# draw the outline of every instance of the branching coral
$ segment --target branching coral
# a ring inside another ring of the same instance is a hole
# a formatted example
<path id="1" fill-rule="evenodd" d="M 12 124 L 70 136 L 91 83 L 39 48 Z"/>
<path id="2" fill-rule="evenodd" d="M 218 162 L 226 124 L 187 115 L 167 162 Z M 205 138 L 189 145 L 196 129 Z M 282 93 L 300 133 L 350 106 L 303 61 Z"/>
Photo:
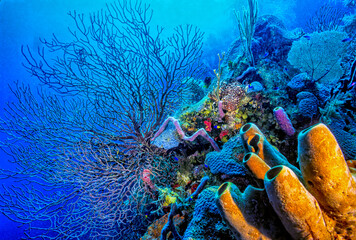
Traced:
<path id="1" fill-rule="evenodd" d="M 338 93 L 331 97 L 324 107 L 323 108 L 319 108 L 319 110 L 321 114 L 321 120 L 325 123 L 329 124 L 333 118 L 339 119 L 343 117 L 341 115 L 340 112 L 341 108 L 340 107 L 344 105 L 346 101 L 351 100 L 351 98 L 350 93 L 346 92 L 347 93 L 342 92 L 338 92 Z"/>
<path id="2" fill-rule="evenodd" d="M 240 35 L 241 41 L 244 44 L 245 52 L 249 61 L 252 66 L 254 65 L 254 59 L 253 54 L 251 48 L 252 41 L 255 30 L 255 25 L 257 21 L 258 11 L 258 4 L 257 0 L 248 0 L 249 10 L 244 10 L 242 18 L 238 12 L 234 11 L 236 19 L 238 23 L 238 27 Z"/>

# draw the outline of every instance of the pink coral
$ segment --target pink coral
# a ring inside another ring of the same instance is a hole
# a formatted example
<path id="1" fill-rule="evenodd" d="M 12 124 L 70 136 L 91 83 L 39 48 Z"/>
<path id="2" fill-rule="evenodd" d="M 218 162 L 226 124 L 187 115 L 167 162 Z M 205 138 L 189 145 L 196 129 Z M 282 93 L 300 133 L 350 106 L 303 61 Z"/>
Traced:
<path id="1" fill-rule="evenodd" d="M 151 171 L 148 169 L 144 169 L 142 173 L 142 178 L 143 182 L 145 182 L 152 190 L 155 189 L 155 186 L 151 179 Z"/>
<path id="2" fill-rule="evenodd" d="M 178 120 L 173 117 L 168 117 L 164 122 L 162 125 L 151 140 L 154 141 L 165 129 L 170 121 L 172 121 L 178 133 L 183 140 L 189 141 L 193 141 L 199 136 L 200 136 L 207 140 L 211 144 L 215 151 L 220 152 L 221 150 L 217 144 L 208 134 L 205 129 L 202 128 L 197 131 L 191 136 L 190 137 L 186 136 L 181 127 Z"/>
<path id="3" fill-rule="evenodd" d="M 212 130 L 212 126 L 210 125 L 212 125 L 211 121 L 205 120 L 207 121 L 204 121 L 206 131 L 210 132 Z"/>
<path id="4" fill-rule="evenodd" d="M 220 134 L 219 136 L 221 140 L 224 136 L 228 135 L 228 130 L 223 130 Z"/>

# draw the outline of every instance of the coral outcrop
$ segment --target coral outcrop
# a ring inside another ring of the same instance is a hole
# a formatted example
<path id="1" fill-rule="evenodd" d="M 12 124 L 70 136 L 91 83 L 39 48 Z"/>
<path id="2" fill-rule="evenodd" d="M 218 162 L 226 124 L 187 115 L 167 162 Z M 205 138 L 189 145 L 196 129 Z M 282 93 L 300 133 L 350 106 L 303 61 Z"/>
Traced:
<path id="1" fill-rule="evenodd" d="M 189 239 L 200 240 L 212 239 L 221 240 L 228 240 L 233 239 L 231 232 L 226 224 L 222 220 L 219 213 L 217 205 L 215 203 L 215 196 L 219 188 L 215 186 L 206 189 L 200 193 L 195 205 L 193 216 L 193 218 L 190 222 L 183 236 L 183 240 L 191 240 Z"/>

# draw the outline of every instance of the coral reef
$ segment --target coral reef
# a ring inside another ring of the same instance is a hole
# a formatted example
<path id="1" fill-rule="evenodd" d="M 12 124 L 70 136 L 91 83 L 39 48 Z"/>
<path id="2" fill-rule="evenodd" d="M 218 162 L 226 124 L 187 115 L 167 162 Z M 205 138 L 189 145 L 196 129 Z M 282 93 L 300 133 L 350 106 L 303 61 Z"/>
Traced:
<path id="1" fill-rule="evenodd" d="M 308 22 L 304 29 L 299 28 L 289 31 L 280 19 L 271 15 L 258 16 L 258 0 L 248 0 L 248 9 L 236 15 L 239 33 L 227 52 L 218 53 L 218 69 L 205 72 L 202 48 L 203 33 L 191 26 L 179 26 L 167 40 L 161 29 L 153 30 L 149 26 L 151 18 L 149 7 L 139 1 L 118 0 L 105 11 L 92 15 L 88 26 L 82 15 L 70 13 L 78 29 L 70 33 L 77 41 L 62 43 L 55 37 L 50 41 L 43 41 L 48 50 L 64 56 L 51 61 L 40 50 L 37 57 L 30 50 L 25 55 L 28 70 L 50 89 L 55 89 L 54 94 L 39 94 L 39 98 L 25 87 L 17 86 L 14 91 L 19 103 L 9 105 L 5 119 L 0 119 L 0 131 L 8 132 L 0 146 L 6 148 L 20 168 L 18 172 L 6 172 L 0 168 L 0 179 L 11 177 L 21 182 L 27 176 L 32 184 L 41 185 L 37 178 L 43 179 L 44 186 L 33 190 L 25 185 L 23 189 L 15 187 L 0 194 L 0 211 L 22 223 L 28 223 L 28 238 L 51 238 L 45 234 L 37 236 L 38 220 L 51 223 L 47 234 L 57 234 L 56 238 L 74 239 L 91 237 L 117 239 L 173 239 L 177 240 L 240 239 L 311 239 L 356 239 L 356 145 L 356 25 L 355 13 L 343 18 L 344 26 L 340 26 L 343 13 L 325 5 Z M 40 190 L 55 187 L 55 195 L 50 191 L 43 195 Z M 35 207 L 28 212 L 28 203 Z"/>
<path id="2" fill-rule="evenodd" d="M 178 215 L 184 216 L 185 222 L 177 229 L 183 239 L 345 239 L 355 239 L 355 202 L 349 198 L 354 198 L 355 185 L 356 161 L 349 160 L 355 158 L 356 148 L 355 140 L 356 128 L 353 112 L 353 92 L 355 63 L 351 65 L 343 62 L 351 56 L 345 57 L 346 35 L 342 32 L 329 31 L 307 35 L 301 30 L 288 31 L 280 20 L 273 16 L 266 15 L 258 18 L 255 24 L 255 33 L 251 43 L 251 54 L 246 51 L 246 42 L 237 40 L 233 42 L 227 54 L 219 55 L 219 68 L 215 73 L 215 86 L 210 86 L 209 93 L 199 104 L 183 109 L 176 117 L 180 122 L 181 131 L 194 136 L 199 129 L 203 129 L 219 148 L 219 152 L 207 148 L 203 151 L 197 151 L 197 146 L 203 143 L 196 140 L 191 147 L 195 150 L 185 156 L 178 156 L 180 167 L 176 178 L 171 186 L 178 195 L 185 195 L 185 201 L 177 197 Z M 351 67 L 350 78 L 344 76 L 340 79 L 344 70 L 340 67 Z M 323 124 L 311 126 L 321 120 L 328 124 L 335 135 Z M 320 51 L 324 48 L 330 49 L 331 55 L 327 56 Z M 337 138 L 348 161 L 345 161 L 335 137 Z M 172 224 L 166 228 L 175 231 Z M 313 51 L 310 56 L 305 51 Z M 338 171 L 331 171 L 335 166 Z M 208 184 L 208 188 L 200 192 Z M 333 182 L 341 186 L 334 186 Z"/>
<path id="3" fill-rule="evenodd" d="M 162 217 L 156 220 L 148 227 L 147 231 L 144 236 L 141 237 L 140 240 L 153 240 L 160 239 L 160 237 L 162 234 L 162 230 L 167 223 L 169 219 L 169 212 Z M 173 220 L 171 220 L 175 226 L 176 227 L 181 225 L 185 217 L 176 215 L 176 216 L 173 217 Z"/>

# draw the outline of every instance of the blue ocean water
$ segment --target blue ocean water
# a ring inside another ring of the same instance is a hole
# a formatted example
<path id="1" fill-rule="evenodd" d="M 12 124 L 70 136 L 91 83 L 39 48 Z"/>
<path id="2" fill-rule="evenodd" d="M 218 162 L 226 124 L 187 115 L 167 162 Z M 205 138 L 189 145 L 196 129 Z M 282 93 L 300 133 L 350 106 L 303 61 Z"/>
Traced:
<path id="1" fill-rule="evenodd" d="M 222 148 L 231 155 L 229 147 L 239 149 L 233 161 L 243 158 L 244 148 L 227 141 L 238 134 L 241 127 L 249 122 L 256 123 L 270 142 L 297 167 L 297 134 L 290 136 L 273 112 L 273 108 L 283 106 L 297 133 L 310 126 L 320 122 L 326 123 L 336 137 L 347 160 L 355 157 L 355 125 L 354 71 L 355 1 L 291 0 L 257 0 L 258 15 L 250 45 L 246 46 L 234 12 L 249 12 L 248 0 L 154 0 L 150 1 L 120 0 L 113 1 L 53 0 L 0 0 L 0 141 L 3 149 L 0 153 L 0 182 L 3 186 L 0 191 L 0 239 L 40 238 L 47 239 L 140 239 L 150 225 L 172 210 L 172 203 L 179 204 L 183 220 L 179 232 L 185 239 L 198 237 L 199 231 L 192 225 L 194 208 L 185 201 L 196 189 L 204 176 L 209 176 L 209 191 L 203 192 L 201 199 L 212 202 L 218 187 L 225 182 L 231 182 L 244 189 L 252 182 L 245 166 L 240 175 L 235 172 L 242 166 L 225 167 L 207 166 L 205 159 L 219 161 L 225 157 L 209 154 Z M 211 211 L 215 214 L 212 222 L 205 223 L 208 230 L 204 239 L 223 239 L 235 236 L 223 222 L 215 205 Z M 312 47 L 302 50 L 302 46 L 316 46 L 319 39 L 327 39 L 324 51 L 331 50 L 323 56 L 331 61 L 311 67 L 299 62 L 300 52 L 308 51 L 311 59 L 321 51 Z M 160 128 L 168 117 L 179 120 L 181 132 L 170 123 L 167 130 Z M 200 128 L 207 132 L 209 137 L 192 137 Z M 353 228 L 349 232 L 337 231 L 343 237 L 354 236 Z M 253 53 L 251 61 L 247 48 Z M 229 173 L 229 168 L 234 169 L 234 174 Z M 165 28 L 162 32 L 156 26 Z M 312 22 L 322 18 L 322 22 Z"/>

